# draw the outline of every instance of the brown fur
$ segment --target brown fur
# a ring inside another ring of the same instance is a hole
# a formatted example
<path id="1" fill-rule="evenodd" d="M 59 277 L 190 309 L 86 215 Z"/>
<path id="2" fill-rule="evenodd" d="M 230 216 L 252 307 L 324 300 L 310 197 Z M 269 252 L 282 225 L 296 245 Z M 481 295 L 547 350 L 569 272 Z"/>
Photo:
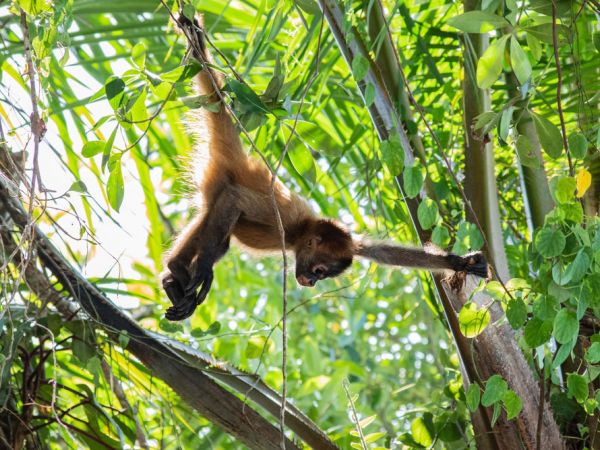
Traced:
<path id="1" fill-rule="evenodd" d="M 202 179 L 199 184 L 203 205 L 202 210 L 177 239 L 167 258 L 168 272 L 163 279 L 163 286 L 173 305 L 167 310 L 166 317 L 171 320 L 181 320 L 190 316 L 208 294 L 213 278 L 213 266 L 228 250 L 231 236 L 249 249 L 265 252 L 281 250 L 281 240 L 272 201 L 273 192 L 285 232 L 285 248 L 296 252 L 296 277 L 302 285 L 311 286 L 321 279 L 338 275 L 351 265 L 354 254 L 386 264 L 436 269 L 469 270 L 469 265 L 460 257 L 453 255 L 435 255 L 420 249 L 411 249 L 382 243 L 354 242 L 348 231 L 333 221 L 317 217 L 305 200 L 290 191 L 278 180 L 271 191 L 271 173 L 265 165 L 247 156 L 243 149 L 238 132 L 219 93 L 223 83 L 221 76 L 208 65 L 213 63 L 206 49 L 201 25 L 183 18 L 179 23 L 193 50 L 192 55 L 204 65 L 196 80 L 200 94 L 209 97 L 211 102 L 221 105 L 218 112 L 205 111 L 203 117 L 208 137 L 206 145 L 197 157 L 202 163 Z"/>

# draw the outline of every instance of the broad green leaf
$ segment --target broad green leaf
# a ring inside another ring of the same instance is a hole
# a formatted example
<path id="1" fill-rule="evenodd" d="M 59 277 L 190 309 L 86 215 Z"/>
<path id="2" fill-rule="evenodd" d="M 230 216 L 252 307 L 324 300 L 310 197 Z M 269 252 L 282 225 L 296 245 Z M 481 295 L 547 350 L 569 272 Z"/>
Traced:
<path id="1" fill-rule="evenodd" d="M 568 392 L 569 396 L 573 397 L 580 403 L 584 402 L 588 397 L 589 394 L 588 389 L 588 384 L 584 376 L 574 373 L 570 373 L 567 378 L 567 382 Z"/>
<path id="2" fill-rule="evenodd" d="M 511 390 L 507 390 L 502 398 L 507 415 L 507 419 L 510 420 L 518 416 L 522 409 L 522 402 L 519 396 L 515 392 Z"/>
<path id="3" fill-rule="evenodd" d="M 83 156 L 88 158 L 96 155 L 103 152 L 106 146 L 106 142 L 101 140 L 95 141 L 89 141 L 84 144 L 81 152 Z"/>
<path id="4" fill-rule="evenodd" d="M 561 133 L 557 126 L 545 118 L 533 113 L 531 115 L 534 121 L 534 124 L 542 147 L 551 158 L 555 159 L 562 155 L 563 148 L 563 142 Z"/>
<path id="5" fill-rule="evenodd" d="M 432 232 L 431 239 L 432 243 L 441 248 L 446 248 L 450 241 L 450 235 L 448 229 L 442 225 L 436 225 Z"/>
<path id="6" fill-rule="evenodd" d="M 538 38 L 536 38 L 533 34 L 529 33 L 526 33 L 526 38 L 528 47 L 530 50 L 535 61 L 539 61 L 542 55 L 542 49 L 541 44 Z"/>
<path id="7" fill-rule="evenodd" d="M 110 104 L 115 111 L 122 105 L 124 97 L 125 83 L 121 78 L 117 77 L 110 77 L 105 85 L 106 96 Z"/>
<path id="8" fill-rule="evenodd" d="M 576 317 L 575 313 L 567 309 L 561 309 L 556 316 L 554 320 L 554 328 L 553 333 L 557 342 L 561 344 L 565 344 L 577 338 L 579 331 L 579 322 Z"/>
<path id="9" fill-rule="evenodd" d="M 365 77 L 368 72 L 369 68 L 369 62 L 366 58 L 359 54 L 357 54 L 354 58 L 352 62 L 352 72 L 354 77 L 357 81 L 361 81 Z"/>
<path id="10" fill-rule="evenodd" d="M 402 173 L 404 166 L 404 154 L 400 143 L 400 139 L 397 133 L 392 133 L 387 141 L 381 141 L 381 147 L 382 161 L 388 169 L 392 175 L 396 176 Z"/>
<path id="11" fill-rule="evenodd" d="M 576 132 L 569 135 L 568 139 L 568 143 L 571 154 L 574 158 L 583 159 L 587 154 L 588 146 L 588 142 L 586 138 L 581 132 Z"/>
<path id="12" fill-rule="evenodd" d="M 510 25 L 503 17 L 482 11 L 477 10 L 467 12 L 451 18 L 447 22 L 447 24 L 460 30 L 467 33 L 486 33 L 495 29 L 501 28 Z"/>
<path id="13" fill-rule="evenodd" d="M 433 442 L 434 430 L 432 424 L 430 423 L 422 417 L 416 417 L 411 424 L 411 431 L 413 439 L 419 444 L 425 447 L 431 446 Z"/>
<path id="14" fill-rule="evenodd" d="M 439 213 L 437 204 L 433 200 L 426 198 L 422 201 L 421 201 L 418 207 L 417 214 L 419 222 L 425 230 L 429 229 L 436 224 L 439 219 Z"/>
<path id="15" fill-rule="evenodd" d="M 481 399 L 481 404 L 486 407 L 488 407 L 500 401 L 501 401 L 508 389 L 507 382 L 499 375 L 494 375 L 489 378 L 485 384 L 485 389 L 483 395 Z"/>
<path id="16" fill-rule="evenodd" d="M 510 49 L 510 55 L 511 65 L 514 72 L 520 84 L 523 85 L 530 79 L 532 71 L 531 65 L 526 55 L 521 46 L 514 35 L 511 36 Z"/>
<path id="17" fill-rule="evenodd" d="M 518 329 L 522 327 L 527 319 L 527 307 L 525 303 L 522 298 L 516 297 L 508 302 L 506 313 L 507 318 L 509 323 L 514 330 Z"/>
<path id="18" fill-rule="evenodd" d="M 553 325 L 552 321 L 546 320 L 542 320 L 534 316 L 526 325 L 524 331 L 524 337 L 525 341 L 530 348 L 535 348 L 547 342 L 550 338 L 552 334 L 552 329 Z"/>
<path id="19" fill-rule="evenodd" d="M 563 176 L 558 178 L 556 182 L 553 186 L 553 190 L 554 196 L 556 200 L 559 204 L 565 204 L 571 202 L 575 199 L 575 191 L 577 187 L 575 179 L 567 176 Z"/>
<path id="20" fill-rule="evenodd" d="M 516 147 L 519 160 L 523 166 L 534 168 L 539 168 L 541 165 L 539 160 L 534 150 L 532 143 L 526 135 L 519 135 L 516 142 Z"/>
<path id="21" fill-rule="evenodd" d="M 143 70 L 146 64 L 146 54 L 147 50 L 146 45 L 142 42 L 137 42 L 132 49 L 132 58 L 134 62 L 137 67 Z"/>
<path id="22" fill-rule="evenodd" d="M 412 198 L 416 197 L 419 193 L 421 189 L 423 184 L 424 178 L 423 172 L 420 166 L 417 165 L 413 166 L 405 166 L 403 174 L 403 181 L 405 192 L 408 198 Z"/>
<path id="23" fill-rule="evenodd" d="M 499 77 L 502 71 L 506 43 L 510 35 L 505 35 L 493 42 L 486 50 L 477 63 L 476 77 L 478 86 L 482 89 L 489 89 Z"/>
<path id="24" fill-rule="evenodd" d="M 583 279 L 591 265 L 591 260 L 586 250 L 587 249 L 581 249 L 578 253 L 574 260 L 570 263 L 567 269 L 571 283 L 577 283 Z"/>
<path id="25" fill-rule="evenodd" d="M 600 363 L 600 342 L 594 342 L 587 350 L 585 356 L 585 358 L 589 363 L 594 364 Z"/>
<path id="26" fill-rule="evenodd" d="M 245 352 L 245 354 L 248 359 L 255 359 L 260 357 L 264 352 L 268 354 L 274 350 L 275 346 L 274 342 L 270 338 L 269 340 L 264 336 L 257 335 L 251 337 L 248 341 Z"/>
<path id="27" fill-rule="evenodd" d="M 476 383 L 471 383 L 468 388 L 466 394 L 466 402 L 468 409 L 472 412 L 476 411 L 479 405 L 481 393 L 480 388 Z"/>
<path id="28" fill-rule="evenodd" d="M 476 303 L 472 302 L 467 302 L 462 308 L 459 314 L 459 324 L 461 332 L 465 337 L 470 338 L 476 337 L 482 332 L 483 332 L 489 323 L 491 317 L 487 308 L 478 308 Z"/>
<path id="29" fill-rule="evenodd" d="M 564 249 L 566 244 L 566 239 L 563 233 L 559 229 L 550 227 L 545 227 L 539 231 L 535 237 L 535 246 L 538 252 L 543 256 L 548 258 L 560 255 Z"/>
<path id="30" fill-rule="evenodd" d="M 569 356 L 571 352 L 577 341 L 575 338 L 574 340 L 566 344 L 560 346 L 559 350 L 556 353 L 551 366 L 554 369 L 558 368 Z"/>
<path id="31" fill-rule="evenodd" d="M 374 85 L 370 82 L 368 82 L 366 87 L 364 96 L 365 104 L 366 107 L 370 107 L 373 103 L 375 98 L 375 89 Z"/>
<path id="32" fill-rule="evenodd" d="M 190 79 L 198 73 L 199 73 L 202 67 L 197 61 L 191 61 L 185 65 L 180 66 L 168 72 L 161 74 L 160 77 L 163 81 L 171 83 L 183 82 Z"/>

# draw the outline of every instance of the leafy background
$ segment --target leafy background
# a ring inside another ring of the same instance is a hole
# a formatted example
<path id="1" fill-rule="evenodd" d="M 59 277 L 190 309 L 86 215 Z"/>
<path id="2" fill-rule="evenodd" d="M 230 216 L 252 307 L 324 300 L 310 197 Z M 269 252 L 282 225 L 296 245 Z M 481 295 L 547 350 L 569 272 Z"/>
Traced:
<path id="1" fill-rule="evenodd" d="M 4 137 L 12 151 L 29 149 L 26 169 L 32 169 L 29 90 L 19 12 L 26 11 L 38 80 L 39 105 L 47 128 L 38 159 L 43 187 L 34 206 L 41 227 L 90 280 L 148 329 L 166 333 L 262 377 L 273 389 L 282 389 L 281 256 L 255 259 L 235 248 L 217 266 L 211 295 L 188 322 L 176 325 L 161 319 L 168 304 L 158 282 L 163 255 L 174 235 L 194 214 L 191 132 L 200 127 L 193 118 L 202 102 L 189 87 L 197 67 L 184 61 L 185 40 L 176 34 L 165 5 L 155 1 L 0 1 L 1 40 L 0 114 Z M 510 299 L 496 282 L 487 289 L 505 308 L 527 354 L 552 386 L 556 412 L 565 434 L 590 437 L 584 416 L 597 417 L 595 386 L 600 340 L 595 333 L 600 239 L 595 218 L 585 219 L 575 192 L 586 192 L 598 158 L 598 26 L 591 6 L 577 2 L 558 1 L 564 112 L 574 173 L 570 173 L 555 108 L 557 77 L 548 2 L 486 0 L 468 17 L 457 2 L 384 2 L 386 16 L 412 91 L 460 182 L 464 180 L 465 129 L 493 142 L 502 240 L 513 280 Z M 415 245 L 417 238 L 395 176 L 403 172 L 405 193 L 413 197 L 426 182 L 433 197 L 420 204 L 418 220 L 439 246 L 461 253 L 483 247 L 483 237 L 465 213 L 460 192 L 422 120 L 405 122 L 409 133 L 421 135 L 425 154 L 413 167 L 405 167 L 395 136 L 380 144 L 365 106 L 371 94 L 361 97 L 356 85 L 366 74 L 368 61 L 357 58 L 348 67 L 328 29 L 312 0 L 223 2 L 204 0 L 185 3 L 186 12 L 203 11 L 209 37 L 222 54 L 215 63 L 227 74 L 235 112 L 261 153 L 274 165 L 289 140 L 280 177 L 324 215 L 338 218 L 356 232 Z M 461 448 L 474 446 L 468 411 L 479 405 L 479 390 L 464 392 L 454 345 L 427 274 L 355 262 L 351 271 L 312 290 L 296 288 L 291 274 L 288 295 L 288 396 L 343 448 L 360 445 L 349 409 L 345 381 L 363 424 L 367 446 Z M 121 448 L 140 444 L 136 421 L 151 448 L 239 448 L 235 440 L 206 421 L 101 331 L 90 332 L 82 321 L 65 322 L 22 285 L 12 266 L 4 265 L 1 399 L 5 409 L 19 409 L 24 400 L 18 395 L 33 366 L 47 373 L 36 392 L 38 405 L 47 405 L 53 392 L 50 380 L 56 380 L 56 409 L 40 406 L 30 423 L 36 442 L 53 447 Z M 523 168 L 545 166 L 556 207 L 542 223 L 531 217 L 524 195 Z M 463 61 L 481 89 L 491 88 L 491 104 L 475 124 L 466 124 L 463 109 Z M 502 406 L 509 416 L 520 408 L 501 378 L 492 378 L 480 401 L 486 406 Z M 370 2 L 344 2 L 347 24 L 368 37 L 364 18 Z M 531 137 L 517 128 L 525 110 L 533 112 L 535 131 L 545 153 L 542 161 L 531 153 Z M 491 32 L 490 47 L 480 58 L 470 50 L 468 33 Z M 110 371 L 120 380 L 132 406 L 125 412 L 111 386 Z M 463 333 L 475 337 L 486 325 L 468 328 L 478 311 L 462 310 Z M 583 345 L 579 357 L 587 367 L 560 368 L 577 345 Z M 48 349 L 48 360 L 34 360 L 33 354 Z M 591 332 L 580 331 L 580 320 L 591 323 Z M 292 138 L 294 114 L 302 112 Z"/>

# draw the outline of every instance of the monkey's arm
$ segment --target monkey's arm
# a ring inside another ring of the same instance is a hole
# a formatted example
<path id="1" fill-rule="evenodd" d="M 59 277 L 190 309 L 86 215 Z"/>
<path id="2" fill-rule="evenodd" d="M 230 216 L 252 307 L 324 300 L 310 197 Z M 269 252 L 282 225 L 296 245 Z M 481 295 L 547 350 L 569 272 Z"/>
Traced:
<path id="1" fill-rule="evenodd" d="M 169 272 L 163 278 L 162 285 L 173 305 L 166 311 L 166 318 L 170 320 L 182 320 L 190 316 L 198 305 L 204 301 L 210 289 L 213 279 L 213 266 L 228 250 L 232 231 L 241 213 L 236 192 L 231 188 L 226 188 L 218 196 L 211 208 L 203 218 L 197 218 L 179 237 L 168 258 L 167 265 Z"/>
<path id="2" fill-rule="evenodd" d="M 364 241 L 358 244 L 355 254 L 382 264 L 420 268 L 435 270 L 443 270 L 447 269 L 459 272 L 463 271 L 474 274 L 483 278 L 488 278 L 488 267 L 485 258 L 481 252 L 477 252 L 462 256 L 451 254 L 439 254 L 431 253 L 423 249 L 404 247 L 388 243 Z"/>

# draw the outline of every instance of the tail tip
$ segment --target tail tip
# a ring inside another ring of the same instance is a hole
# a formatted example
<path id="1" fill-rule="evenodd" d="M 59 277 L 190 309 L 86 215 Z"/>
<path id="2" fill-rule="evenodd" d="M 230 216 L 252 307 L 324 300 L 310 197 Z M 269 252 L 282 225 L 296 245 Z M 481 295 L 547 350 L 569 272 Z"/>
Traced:
<path id="1" fill-rule="evenodd" d="M 466 264 L 464 269 L 466 273 L 475 275 L 484 279 L 489 280 L 491 277 L 490 269 L 485 257 L 482 252 L 474 252 L 464 256 Z"/>

